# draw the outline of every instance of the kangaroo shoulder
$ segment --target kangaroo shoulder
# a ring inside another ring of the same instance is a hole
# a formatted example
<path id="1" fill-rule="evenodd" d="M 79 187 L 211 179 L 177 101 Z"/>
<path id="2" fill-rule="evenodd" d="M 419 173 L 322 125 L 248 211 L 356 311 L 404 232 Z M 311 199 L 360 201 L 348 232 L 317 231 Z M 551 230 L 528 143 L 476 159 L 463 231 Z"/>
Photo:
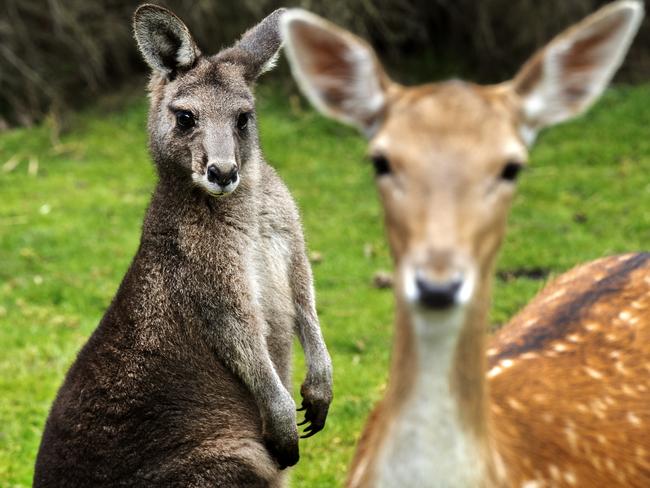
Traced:
<path id="1" fill-rule="evenodd" d="M 285 184 L 274 168 L 267 164 L 263 164 L 261 172 L 262 189 L 261 196 L 261 208 L 262 216 L 276 225 L 280 225 L 284 226 L 288 225 L 295 226 L 300 230 L 300 220 L 298 208 L 293 197 Z"/>

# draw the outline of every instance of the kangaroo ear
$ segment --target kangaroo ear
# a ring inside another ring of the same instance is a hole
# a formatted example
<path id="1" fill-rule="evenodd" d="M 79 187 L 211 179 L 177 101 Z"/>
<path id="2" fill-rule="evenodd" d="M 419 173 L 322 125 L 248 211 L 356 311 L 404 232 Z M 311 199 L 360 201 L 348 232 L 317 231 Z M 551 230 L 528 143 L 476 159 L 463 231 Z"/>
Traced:
<path id="1" fill-rule="evenodd" d="M 286 9 L 280 8 L 271 13 L 259 23 L 244 33 L 240 41 L 235 44 L 234 48 L 246 52 L 246 57 L 244 62 L 245 68 L 245 76 L 247 80 L 253 81 L 261 74 L 272 69 L 275 65 L 277 61 L 282 43 L 279 30 L 279 22 Z"/>
<path id="2" fill-rule="evenodd" d="M 173 78 L 178 71 L 190 69 L 201 54 L 188 29 L 181 19 L 167 9 L 154 5 L 146 4 L 139 7 L 135 12 L 133 21 L 134 33 L 139 49 L 144 59 L 153 70 L 168 78 Z"/>
<path id="3" fill-rule="evenodd" d="M 643 18 L 643 4 L 639 1 L 624 0 L 608 5 L 559 35 L 525 64 L 513 81 L 513 87 L 523 101 L 524 133 L 531 143 L 538 129 L 567 120 L 584 112 L 600 97 L 622 62 Z"/>
<path id="4" fill-rule="evenodd" d="M 386 101 L 386 91 L 390 83 L 372 49 L 363 40 L 325 20 L 315 15 L 300 9 L 292 9 L 286 13 L 281 22 L 281 29 L 286 51 L 294 77 L 305 95 L 317 109 L 325 115 L 357 127 L 369 135 L 380 125 Z"/>

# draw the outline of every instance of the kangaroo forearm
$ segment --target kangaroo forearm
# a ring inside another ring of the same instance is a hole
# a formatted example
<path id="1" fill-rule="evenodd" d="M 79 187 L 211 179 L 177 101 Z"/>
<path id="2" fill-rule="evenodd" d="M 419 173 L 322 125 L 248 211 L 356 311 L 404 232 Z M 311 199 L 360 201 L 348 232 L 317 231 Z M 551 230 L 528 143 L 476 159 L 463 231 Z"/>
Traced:
<path id="1" fill-rule="evenodd" d="M 296 331 L 305 354 L 307 365 L 310 375 L 325 374 L 331 380 L 331 361 L 321 331 L 316 309 L 313 286 L 313 281 L 310 266 L 304 251 L 300 250 L 294 254 L 292 274 L 292 284 L 296 317 Z"/>
<path id="2" fill-rule="evenodd" d="M 255 399 L 261 411 L 266 411 L 273 407 L 274 402 L 289 395 L 274 367 L 260 329 L 240 323 L 235 323 L 234 319 L 222 320 L 210 326 L 209 338 L 216 353 L 226 366 L 230 370 L 236 375 L 249 390 Z"/>
<path id="3" fill-rule="evenodd" d="M 297 331 L 300 342 L 305 354 L 306 363 L 309 371 L 309 375 L 326 375 L 327 379 L 331 379 L 331 362 L 320 327 L 318 319 L 314 311 L 305 310 L 301 307 L 297 307 Z"/>

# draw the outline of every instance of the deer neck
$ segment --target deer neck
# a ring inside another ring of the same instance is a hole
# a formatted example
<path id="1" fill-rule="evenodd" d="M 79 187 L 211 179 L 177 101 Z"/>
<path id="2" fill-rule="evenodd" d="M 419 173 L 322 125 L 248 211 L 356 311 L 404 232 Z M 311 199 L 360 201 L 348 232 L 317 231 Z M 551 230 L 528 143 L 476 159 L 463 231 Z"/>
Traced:
<path id="1" fill-rule="evenodd" d="M 437 479 L 442 486 L 469 487 L 486 486 L 493 477 L 494 463 L 490 458 L 489 437 L 487 432 L 485 367 L 484 350 L 486 317 L 490 295 L 488 282 L 483 284 L 474 302 L 465 308 L 443 313 L 420 311 L 398 301 L 395 344 L 388 390 L 382 408 L 386 416 L 382 458 L 379 465 L 381 486 L 428 486 Z"/>

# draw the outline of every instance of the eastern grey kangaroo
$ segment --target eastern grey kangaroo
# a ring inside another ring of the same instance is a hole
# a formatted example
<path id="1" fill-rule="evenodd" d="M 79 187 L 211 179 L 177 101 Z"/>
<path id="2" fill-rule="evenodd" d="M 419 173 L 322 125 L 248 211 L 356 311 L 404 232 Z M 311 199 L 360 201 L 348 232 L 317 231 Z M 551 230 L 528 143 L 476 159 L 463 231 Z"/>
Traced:
<path id="1" fill-rule="evenodd" d="M 281 45 L 278 29 L 280 9 L 244 34 L 239 43 L 212 56 L 202 55 L 184 23 L 170 11 L 154 5 L 142 5 L 134 15 L 135 36 L 142 55 L 151 68 L 149 122 L 150 148 L 159 179 L 144 221 L 139 249 L 105 316 L 72 365 L 51 409 L 37 458 L 34 482 L 35 487 L 159 486 L 259 487 L 283 485 L 282 469 L 299 461 L 295 403 L 292 398 L 290 369 L 293 332 L 297 332 L 307 358 L 308 372 L 301 389 L 307 427 L 304 438 L 323 429 L 332 395 L 331 362 L 319 328 L 310 269 L 296 205 L 276 172 L 263 161 L 259 146 L 252 85 L 260 74 L 271 67 Z"/>

